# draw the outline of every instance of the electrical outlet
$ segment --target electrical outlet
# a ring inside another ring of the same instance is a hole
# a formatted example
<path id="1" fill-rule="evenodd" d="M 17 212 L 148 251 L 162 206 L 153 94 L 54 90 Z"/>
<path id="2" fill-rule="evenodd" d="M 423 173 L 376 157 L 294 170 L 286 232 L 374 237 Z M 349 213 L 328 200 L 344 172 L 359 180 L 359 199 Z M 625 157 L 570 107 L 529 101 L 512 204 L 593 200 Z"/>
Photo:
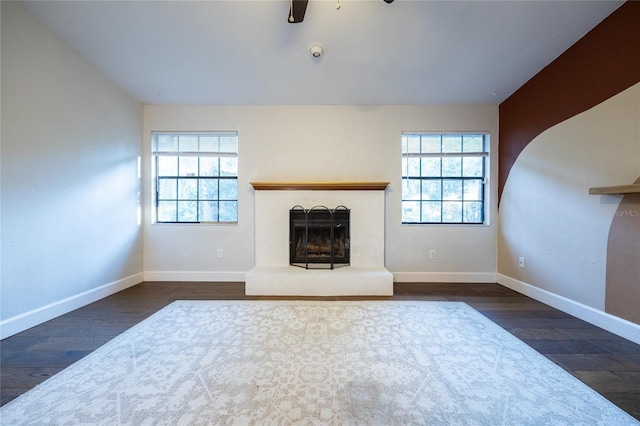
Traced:
<path id="1" fill-rule="evenodd" d="M 220 258 L 224 258 L 222 257 L 224 256 L 223 249 L 218 249 L 217 253 L 217 257 Z"/>
<path id="2" fill-rule="evenodd" d="M 432 249 L 429 252 L 429 258 L 432 259 L 436 259 L 436 250 Z"/>
<path id="3" fill-rule="evenodd" d="M 525 268 L 525 258 L 521 256 L 521 257 L 518 258 L 518 266 L 521 268 Z"/>

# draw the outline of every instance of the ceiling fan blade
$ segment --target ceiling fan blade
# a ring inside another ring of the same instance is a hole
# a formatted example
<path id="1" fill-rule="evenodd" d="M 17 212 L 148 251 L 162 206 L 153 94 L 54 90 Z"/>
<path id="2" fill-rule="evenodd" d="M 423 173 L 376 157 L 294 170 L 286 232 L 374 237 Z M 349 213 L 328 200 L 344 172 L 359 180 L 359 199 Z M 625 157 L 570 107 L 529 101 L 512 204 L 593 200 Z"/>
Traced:
<path id="1" fill-rule="evenodd" d="M 303 21 L 307 6 L 309 0 L 291 0 L 291 3 L 288 20 L 291 23 L 299 23 Z"/>
<path id="2" fill-rule="evenodd" d="M 291 3 L 288 20 L 291 23 L 299 23 L 303 21 L 306 10 L 308 4 L 308 0 L 290 0 L 290 5 Z M 392 3 L 395 0 L 383 0 L 388 4 Z"/>

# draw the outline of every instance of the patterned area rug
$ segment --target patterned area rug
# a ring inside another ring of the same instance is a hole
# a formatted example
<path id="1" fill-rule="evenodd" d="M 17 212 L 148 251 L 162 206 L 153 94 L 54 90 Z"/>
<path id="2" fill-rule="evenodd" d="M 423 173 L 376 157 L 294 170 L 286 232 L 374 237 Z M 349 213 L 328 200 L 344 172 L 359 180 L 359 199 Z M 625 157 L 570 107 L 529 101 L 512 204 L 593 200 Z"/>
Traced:
<path id="1" fill-rule="evenodd" d="M 354 301 L 177 301 L 38 386 L 0 409 L 0 421 L 3 425 L 48 424 L 158 425 L 171 424 L 256 424 L 301 425 L 336 424 L 397 425 L 415 424 L 438 425 L 578 425 L 634 425 L 639 423 L 604 398 L 464 303 L 446 302 Z"/>

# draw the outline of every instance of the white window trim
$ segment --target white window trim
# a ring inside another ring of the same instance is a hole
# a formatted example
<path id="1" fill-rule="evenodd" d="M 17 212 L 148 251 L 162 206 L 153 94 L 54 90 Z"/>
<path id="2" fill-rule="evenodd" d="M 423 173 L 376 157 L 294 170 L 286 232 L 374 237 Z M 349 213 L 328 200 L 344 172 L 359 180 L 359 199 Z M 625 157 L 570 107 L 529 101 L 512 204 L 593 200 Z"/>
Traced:
<path id="1" fill-rule="evenodd" d="M 223 221 L 171 222 L 158 221 L 157 214 L 157 188 L 158 180 L 156 163 L 155 158 L 164 156 L 173 157 L 177 156 L 184 157 L 239 157 L 238 151 L 234 152 L 220 151 L 159 151 L 157 148 L 157 136 L 167 135 L 180 136 L 190 135 L 199 136 L 233 136 L 238 138 L 238 131 L 151 131 L 151 142 L 152 150 L 151 154 L 152 164 L 152 186 L 151 190 L 152 196 L 152 224 L 159 226 L 192 226 L 213 225 L 217 226 L 232 225 L 237 225 L 239 220 L 239 199 L 240 193 L 238 192 L 234 201 L 238 204 L 238 208 L 236 221 Z M 239 182 L 239 171 L 234 178 Z"/>
<path id="2" fill-rule="evenodd" d="M 486 158 L 484 166 L 484 174 L 482 182 L 483 186 L 483 223 L 463 222 L 404 222 L 401 215 L 401 226 L 443 226 L 464 227 L 468 226 L 473 227 L 486 226 L 490 226 L 490 207 L 489 203 L 490 187 L 489 183 L 490 179 L 489 175 L 491 169 L 489 148 L 491 139 L 491 133 L 487 131 L 457 131 L 449 132 L 427 131 L 402 131 L 402 138 L 412 135 L 435 135 L 439 136 L 452 135 L 481 135 L 485 138 L 484 143 L 484 150 L 476 152 L 455 152 L 433 153 L 408 153 L 408 144 L 406 145 L 407 151 L 402 152 L 403 169 L 402 173 L 401 208 L 402 209 L 404 185 L 407 185 L 410 179 L 408 175 L 408 158 L 420 158 L 469 157 L 482 157 Z"/>

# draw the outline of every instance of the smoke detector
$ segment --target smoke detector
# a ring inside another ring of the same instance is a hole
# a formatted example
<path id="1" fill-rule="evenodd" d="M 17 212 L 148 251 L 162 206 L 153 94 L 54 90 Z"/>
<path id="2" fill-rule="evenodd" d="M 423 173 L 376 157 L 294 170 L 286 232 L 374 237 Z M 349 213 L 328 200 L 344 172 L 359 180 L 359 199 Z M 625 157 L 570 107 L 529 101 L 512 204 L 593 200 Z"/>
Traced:
<path id="1" fill-rule="evenodd" d="M 313 43 L 310 47 L 310 53 L 313 58 L 317 58 L 321 57 L 324 53 L 325 52 L 325 48 L 323 44 L 319 43 Z"/>

